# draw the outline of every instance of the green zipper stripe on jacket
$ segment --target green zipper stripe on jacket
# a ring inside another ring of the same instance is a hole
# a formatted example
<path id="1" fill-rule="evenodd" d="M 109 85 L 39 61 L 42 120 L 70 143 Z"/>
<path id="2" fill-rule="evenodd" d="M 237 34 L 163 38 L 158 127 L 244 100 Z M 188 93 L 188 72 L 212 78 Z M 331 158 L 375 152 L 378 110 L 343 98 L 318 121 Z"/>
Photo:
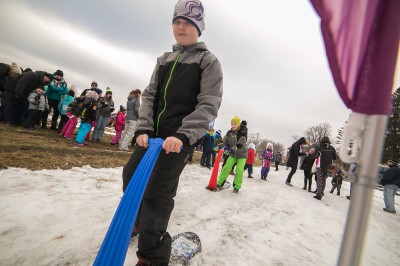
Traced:
<path id="1" fill-rule="evenodd" d="M 171 70 L 167 83 L 165 87 L 164 94 L 164 107 L 162 111 L 159 115 L 157 119 L 157 128 L 156 135 L 158 135 L 159 127 L 159 123 L 161 115 L 163 114 L 166 109 L 167 102 L 166 101 L 167 90 L 169 85 L 169 83 L 171 79 L 175 66 L 179 59 L 182 54 L 183 53 L 180 53 L 175 60 L 175 61 Z"/>

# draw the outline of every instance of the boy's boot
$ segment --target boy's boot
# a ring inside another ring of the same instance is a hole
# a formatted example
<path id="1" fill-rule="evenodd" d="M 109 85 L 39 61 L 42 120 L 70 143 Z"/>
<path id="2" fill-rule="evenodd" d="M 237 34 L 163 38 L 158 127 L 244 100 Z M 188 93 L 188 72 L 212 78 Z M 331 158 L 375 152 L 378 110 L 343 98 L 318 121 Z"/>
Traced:
<path id="1" fill-rule="evenodd" d="M 332 188 L 329 192 L 329 193 L 333 193 L 334 190 Z"/>
<path id="2" fill-rule="evenodd" d="M 308 187 L 308 192 L 313 192 L 311 190 L 311 186 Z"/>
<path id="3" fill-rule="evenodd" d="M 337 190 L 337 195 L 340 196 L 340 189 Z"/>

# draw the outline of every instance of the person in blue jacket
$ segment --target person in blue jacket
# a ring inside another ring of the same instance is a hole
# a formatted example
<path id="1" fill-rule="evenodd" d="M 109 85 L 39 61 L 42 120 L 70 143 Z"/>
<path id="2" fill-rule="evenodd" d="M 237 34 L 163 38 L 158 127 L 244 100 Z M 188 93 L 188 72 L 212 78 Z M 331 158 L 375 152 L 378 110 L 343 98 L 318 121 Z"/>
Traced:
<path id="1" fill-rule="evenodd" d="M 75 92 L 72 90 L 71 89 L 68 93 L 68 94 L 64 99 L 60 100 L 58 107 L 59 112 L 61 117 L 58 128 L 58 132 L 61 132 L 66 123 L 68 122 L 69 118 L 67 115 L 67 109 L 69 105 L 74 99 Z"/>
<path id="2" fill-rule="evenodd" d="M 202 140 L 203 147 L 203 151 L 200 164 L 202 166 L 211 169 L 211 165 L 210 162 L 212 153 L 214 146 L 214 138 L 213 133 L 214 135 L 214 129 L 212 128 L 210 128 L 208 132 L 203 136 L 203 142 Z"/>
<path id="3" fill-rule="evenodd" d="M 59 103 L 61 100 L 62 95 L 66 95 L 68 92 L 68 88 L 64 78 L 63 77 L 63 71 L 57 70 L 53 75 L 54 77 L 48 85 L 48 89 L 46 92 L 48 100 L 49 106 L 49 110 L 43 113 L 42 120 L 42 128 L 47 128 L 47 118 L 49 113 L 53 108 L 53 113 L 50 130 L 57 130 L 57 121 L 59 117 L 60 113 L 58 107 Z"/>

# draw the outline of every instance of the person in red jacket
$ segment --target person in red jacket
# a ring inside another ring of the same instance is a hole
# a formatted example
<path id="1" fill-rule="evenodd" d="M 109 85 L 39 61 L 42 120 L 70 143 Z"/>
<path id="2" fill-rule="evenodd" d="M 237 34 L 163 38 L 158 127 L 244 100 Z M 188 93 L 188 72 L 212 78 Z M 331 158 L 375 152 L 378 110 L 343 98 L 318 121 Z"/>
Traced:
<path id="1" fill-rule="evenodd" d="M 125 127 L 125 118 L 126 110 L 121 104 L 120 109 L 120 110 L 117 114 L 115 126 L 116 134 L 112 140 L 111 143 L 111 145 L 117 145 L 119 142 L 119 138 L 120 140 L 123 131 Z"/>
<path id="2" fill-rule="evenodd" d="M 247 168 L 248 172 L 248 178 L 253 178 L 252 176 L 253 170 L 253 166 L 255 159 L 255 145 L 252 143 L 250 143 L 248 149 L 248 154 L 246 162 L 244 169 L 245 171 Z"/>

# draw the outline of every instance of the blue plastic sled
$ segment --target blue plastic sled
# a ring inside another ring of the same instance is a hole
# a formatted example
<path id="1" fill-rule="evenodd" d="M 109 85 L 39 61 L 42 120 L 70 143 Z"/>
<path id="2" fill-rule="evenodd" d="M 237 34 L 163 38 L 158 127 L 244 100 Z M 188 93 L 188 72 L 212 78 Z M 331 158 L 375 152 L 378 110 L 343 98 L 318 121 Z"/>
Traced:
<path id="1" fill-rule="evenodd" d="M 156 139 L 149 139 L 149 147 L 139 164 L 127 188 L 115 213 L 112 221 L 95 260 L 93 265 L 98 266 L 119 265 L 123 265 L 125 259 L 136 217 L 144 194 L 147 183 L 162 148 L 163 139 L 158 138 Z"/>

